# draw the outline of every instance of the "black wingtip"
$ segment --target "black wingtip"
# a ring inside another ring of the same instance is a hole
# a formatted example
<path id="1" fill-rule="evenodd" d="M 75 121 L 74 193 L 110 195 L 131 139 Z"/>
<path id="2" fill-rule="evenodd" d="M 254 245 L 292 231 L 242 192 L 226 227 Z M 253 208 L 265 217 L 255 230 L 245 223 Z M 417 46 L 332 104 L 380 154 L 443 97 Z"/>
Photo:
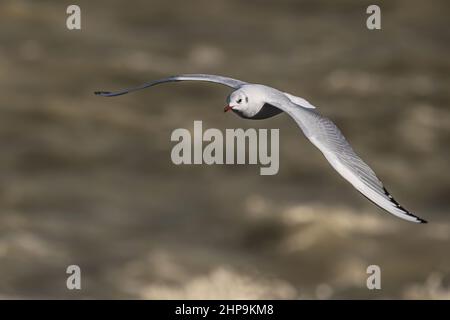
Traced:
<path id="1" fill-rule="evenodd" d="M 415 218 L 417 223 L 425 224 L 428 223 L 427 221 L 418 217 L 407 210 L 398 203 L 384 187 L 383 188 L 385 193 L 393 204 L 395 204 L 397 208 L 404 211 L 404 213 L 410 216 Z"/>
<path id="2" fill-rule="evenodd" d="M 127 93 L 128 93 L 128 91 L 122 92 L 115 92 L 117 93 L 106 91 L 97 91 L 93 93 L 96 95 L 107 97 L 110 97 L 123 95 Z"/>
<path id="3" fill-rule="evenodd" d="M 417 218 L 419 222 L 419 223 L 426 224 L 429 222 L 425 220 L 420 218 Z"/>
<path id="4" fill-rule="evenodd" d="M 106 96 L 110 95 L 111 93 L 112 92 L 104 91 L 98 91 L 94 92 L 95 95 Z"/>

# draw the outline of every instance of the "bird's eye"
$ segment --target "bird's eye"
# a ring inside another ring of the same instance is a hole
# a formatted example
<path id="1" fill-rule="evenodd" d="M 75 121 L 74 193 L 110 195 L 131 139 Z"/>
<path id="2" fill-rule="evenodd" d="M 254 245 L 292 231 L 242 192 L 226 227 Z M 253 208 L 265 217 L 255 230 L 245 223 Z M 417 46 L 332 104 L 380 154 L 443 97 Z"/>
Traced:
<path id="1" fill-rule="evenodd" d="M 238 105 L 239 104 L 243 101 L 242 100 L 240 97 L 237 101 Z"/>

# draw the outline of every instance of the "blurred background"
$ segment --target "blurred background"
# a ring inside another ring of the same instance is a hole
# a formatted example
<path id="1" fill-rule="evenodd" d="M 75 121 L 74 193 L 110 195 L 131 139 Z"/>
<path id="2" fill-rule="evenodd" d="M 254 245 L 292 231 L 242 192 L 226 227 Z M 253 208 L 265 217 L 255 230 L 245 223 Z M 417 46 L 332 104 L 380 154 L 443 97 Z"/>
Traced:
<path id="1" fill-rule="evenodd" d="M 69 31 L 66 27 L 66 7 L 74 2 L 62 1 L 4 0 L 0 2 L 0 242 L 0 298 L 114 298 L 161 299 L 182 298 L 379 299 L 450 298 L 450 154 L 449 1 L 380 1 L 382 30 L 372 32 L 366 28 L 366 8 L 372 1 L 222 1 L 75 1 L 81 8 L 82 31 Z M 397 200 L 405 207 L 430 222 L 424 226 L 405 222 L 373 206 L 336 173 L 319 152 L 302 134 L 292 119 L 283 114 L 263 121 L 247 121 L 222 111 L 229 89 L 209 83 L 185 83 L 169 84 L 115 98 L 94 97 L 95 90 L 114 90 L 179 73 L 212 73 L 270 85 L 306 98 L 337 124 L 362 158 L 370 164 Z M 170 159 L 172 131 L 177 128 L 192 129 L 194 120 L 202 120 L 204 128 L 280 128 L 280 172 L 274 176 L 259 176 L 259 165 L 175 166 Z M 66 267 L 74 263 L 82 267 L 82 291 L 66 289 Z M 366 267 L 373 264 L 381 266 L 381 290 L 366 289 Z"/>

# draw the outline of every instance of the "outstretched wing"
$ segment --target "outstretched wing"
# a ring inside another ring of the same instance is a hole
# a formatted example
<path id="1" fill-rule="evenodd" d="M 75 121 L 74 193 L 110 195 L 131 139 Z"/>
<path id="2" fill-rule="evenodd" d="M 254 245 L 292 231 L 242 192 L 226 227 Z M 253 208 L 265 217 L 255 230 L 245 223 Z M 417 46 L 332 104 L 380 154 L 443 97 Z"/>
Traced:
<path id="1" fill-rule="evenodd" d="M 426 221 L 414 215 L 401 206 L 389 193 L 385 188 L 374 172 L 354 151 L 341 132 L 332 121 L 313 110 L 302 108 L 295 104 L 283 102 L 285 103 L 278 103 L 276 106 L 286 112 L 295 120 L 307 137 L 324 155 L 334 169 L 368 199 L 380 207 L 392 214 L 400 218 L 417 223 L 426 223 Z"/>
<path id="2" fill-rule="evenodd" d="M 130 92 L 139 90 L 163 83 L 169 82 L 186 81 L 203 81 L 216 83 L 224 85 L 236 89 L 240 88 L 243 84 L 244 85 L 248 83 L 239 80 L 221 76 L 205 74 L 185 74 L 181 75 L 178 75 L 156 80 L 149 82 L 137 87 L 122 90 L 113 92 L 103 91 L 98 91 L 94 93 L 97 95 L 109 97 L 122 95 Z"/>

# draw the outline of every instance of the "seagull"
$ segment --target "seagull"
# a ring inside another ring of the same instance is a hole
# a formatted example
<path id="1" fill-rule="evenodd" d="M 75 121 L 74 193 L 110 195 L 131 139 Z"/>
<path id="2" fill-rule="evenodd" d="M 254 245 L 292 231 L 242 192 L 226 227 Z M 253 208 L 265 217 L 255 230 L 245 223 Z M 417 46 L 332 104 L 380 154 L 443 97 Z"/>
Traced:
<path id="1" fill-rule="evenodd" d="M 316 111 L 316 107 L 304 99 L 265 85 L 249 83 L 228 77 L 206 74 L 182 74 L 149 82 L 137 87 L 122 90 L 114 92 L 98 91 L 96 95 L 107 97 L 119 96 L 131 92 L 151 87 L 162 83 L 184 81 L 200 81 L 216 83 L 230 87 L 235 90 L 227 97 L 227 103 L 223 112 L 231 111 L 244 119 L 265 119 L 275 116 L 283 111 L 293 118 L 304 134 L 322 153 L 334 169 L 356 189 L 369 200 L 379 207 L 400 218 L 414 223 L 426 223 L 426 221 L 414 215 L 399 204 L 386 189 L 374 172 L 354 151 L 341 132 L 333 122 Z"/>

